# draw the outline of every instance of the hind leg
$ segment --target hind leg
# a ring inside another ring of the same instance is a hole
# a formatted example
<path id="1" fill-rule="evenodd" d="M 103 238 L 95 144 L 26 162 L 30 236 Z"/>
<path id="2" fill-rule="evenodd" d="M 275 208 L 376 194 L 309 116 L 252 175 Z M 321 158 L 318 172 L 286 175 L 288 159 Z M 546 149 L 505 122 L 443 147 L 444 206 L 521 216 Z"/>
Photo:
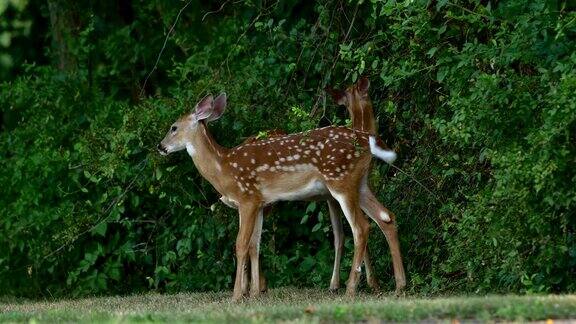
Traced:
<path id="1" fill-rule="evenodd" d="M 341 259 L 343 251 L 343 244 L 344 236 L 342 222 L 342 212 L 340 207 L 337 201 L 331 198 L 327 202 L 329 207 L 329 211 L 332 228 L 334 239 L 335 258 L 334 259 L 333 271 L 330 283 L 330 291 L 337 291 L 340 286 L 340 267 Z"/>
<path id="2" fill-rule="evenodd" d="M 349 296 L 355 296 L 357 287 L 361 272 L 361 265 L 364 258 L 368 236 L 369 225 L 360 208 L 358 198 L 358 192 L 354 190 L 337 190 L 339 189 L 329 187 L 330 193 L 338 202 L 344 214 L 352 229 L 354 240 L 354 254 L 351 271 L 347 285 L 346 294 Z"/>
<path id="3" fill-rule="evenodd" d="M 261 236 L 263 221 L 263 215 L 261 208 L 257 216 L 252 234 L 249 245 L 250 271 L 251 269 L 250 290 L 250 297 L 256 297 L 260 294 L 261 290 L 260 283 L 261 285 L 260 270 L 259 259 L 259 255 Z"/>
<path id="4" fill-rule="evenodd" d="M 395 219 L 395 215 L 390 211 L 381 205 L 367 185 L 364 180 L 361 189 L 361 199 L 360 204 L 362 209 L 371 219 L 375 221 L 385 236 L 389 246 L 390 253 L 391 253 L 394 272 L 396 285 L 396 290 L 398 294 L 402 291 L 406 284 L 405 274 L 403 265 Z"/>

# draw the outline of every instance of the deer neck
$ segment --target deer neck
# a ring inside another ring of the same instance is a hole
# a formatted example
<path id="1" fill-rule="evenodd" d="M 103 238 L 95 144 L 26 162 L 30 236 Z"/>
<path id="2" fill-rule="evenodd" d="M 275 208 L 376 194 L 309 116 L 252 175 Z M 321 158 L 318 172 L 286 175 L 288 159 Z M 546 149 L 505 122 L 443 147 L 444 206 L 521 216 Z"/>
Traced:
<path id="1" fill-rule="evenodd" d="M 363 131 L 368 133 L 374 136 L 377 132 L 376 124 L 373 112 L 372 104 L 369 100 L 364 104 L 357 102 L 355 102 L 355 105 L 349 109 L 350 111 L 352 122 L 352 128 Z"/>
<path id="2" fill-rule="evenodd" d="M 201 121 L 189 141 L 186 148 L 189 155 L 191 156 L 196 167 L 202 176 L 207 180 L 220 192 L 224 188 L 222 173 L 222 165 L 223 158 L 226 154 L 227 149 L 219 145 L 212 136 L 208 130 L 204 122 Z"/>

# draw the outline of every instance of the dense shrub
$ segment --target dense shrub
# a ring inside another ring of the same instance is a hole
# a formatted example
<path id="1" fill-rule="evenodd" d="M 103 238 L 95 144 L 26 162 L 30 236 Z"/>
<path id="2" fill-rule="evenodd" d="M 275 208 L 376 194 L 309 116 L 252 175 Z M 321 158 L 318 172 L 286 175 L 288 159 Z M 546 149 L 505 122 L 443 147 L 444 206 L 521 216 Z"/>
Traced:
<path id="1" fill-rule="evenodd" d="M 78 66 L 72 73 L 44 66 L 20 65 L 21 75 L 0 85 L 1 130 L 0 135 L 0 294 L 36 296 L 126 293 L 155 289 L 165 291 L 230 289 L 234 273 L 233 244 L 237 228 L 236 212 L 216 202 L 219 195 L 201 178 L 184 152 L 162 159 L 154 148 L 172 121 L 190 108 L 205 92 L 227 91 L 231 102 L 225 116 L 210 127 L 220 143 L 230 147 L 265 129 L 305 130 L 328 123 L 345 124 L 345 112 L 326 99 L 322 90 L 325 85 L 346 85 L 363 75 L 371 77 L 371 92 L 382 138 L 398 151 L 400 157 L 394 168 L 377 163 L 370 182 L 383 203 L 397 213 L 410 291 L 418 293 L 474 292 L 563 292 L 576 290 L 575 192 L 576 74 L 576 10 L 566 1 L 414 1 L 330 2 L 287 1 L 269 5 L 249 1 L 212 7 L 195 2 L 185 9 L 146 88 L 147 98 L 137 96 L 165 41 L 157 26 L 169 29 L 183 4 L 157 0 L 138 5 L 120 1 L 120 9 L 100 5 L 81 8 L 74 52 Z M 328 286 L 332 260 L 331 233 L 325 203 L 283 203 L 264 222 L 262 264 L 271 286 L 287 285 Z M 374 225 L 369 245 L 380 280 L 389 288 L 394 286 L 386 242 Z M 348 273 L 350 254 L 341 268 Z"/>

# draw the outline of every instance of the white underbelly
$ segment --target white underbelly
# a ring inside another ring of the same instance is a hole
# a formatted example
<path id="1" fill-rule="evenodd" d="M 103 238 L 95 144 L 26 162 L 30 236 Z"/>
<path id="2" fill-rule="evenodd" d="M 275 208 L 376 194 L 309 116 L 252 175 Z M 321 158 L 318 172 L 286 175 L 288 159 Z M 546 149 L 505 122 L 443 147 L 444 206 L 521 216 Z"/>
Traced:
<path id="1" fill-rule="evenodd" d="M 325 196 L 329 194 L 329 192 L 327 188 L 323 182 L 318 180 L 312 180 L 304 185 L 297 188 L 292 189 L 280 188 L 262 188 L 261 191 L 265 204 L 270 204 L 279 201 L 285 201 L 308 200 L 317 197 Z"/>

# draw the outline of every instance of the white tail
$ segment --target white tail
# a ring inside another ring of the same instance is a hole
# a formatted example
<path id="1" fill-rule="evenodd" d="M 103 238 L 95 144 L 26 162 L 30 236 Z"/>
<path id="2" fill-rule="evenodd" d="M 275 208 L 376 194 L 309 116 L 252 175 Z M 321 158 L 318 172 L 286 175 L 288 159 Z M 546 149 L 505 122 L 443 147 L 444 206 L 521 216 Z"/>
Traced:
<path id="1" fill-rule="evenodd" d="M 390 164 L 391 164 L 396 160 L 397 156 L 397 154 L 393 151 L 384 149 L 379 147 L 376 143 L 376 139 L 374 136 L 370 136 L 369 139 L 370 152 L 375 156 L 380 159 Z"/>

